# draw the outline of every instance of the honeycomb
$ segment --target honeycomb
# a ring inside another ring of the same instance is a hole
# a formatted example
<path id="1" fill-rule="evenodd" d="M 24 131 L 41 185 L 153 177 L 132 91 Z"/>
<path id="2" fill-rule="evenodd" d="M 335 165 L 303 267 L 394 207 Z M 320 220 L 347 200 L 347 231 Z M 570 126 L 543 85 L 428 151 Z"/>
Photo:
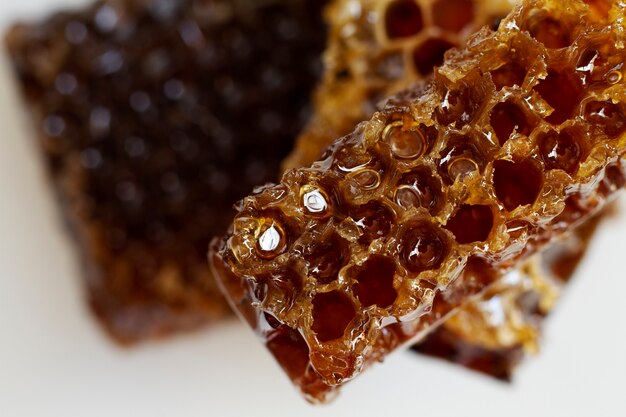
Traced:
<path id="1" fill-rule="evenodd" d="M 325 15 L 329 25 L 329 41 L 324 56 L 325 71 L 314 97 L 314 115 L 296 142 L 295 147 L 283 164 L 284 169 L 297 168 L 309 165 L 321 157 L 324 150 L 333 140 L 349 133 L 357 123 L 370 118 L 377 108 L 379 101 L 432 76 L 433 67 L 443 63 L 444 53 L 452 47 L 464 45 L 468 37 L 486 25 L 496 27 L 502 17 L 509 13 L 517 0 L 333 0 L 326 8 Z"/>
<path id="2" fill-rule="evenodd" d="M 197 0 L 105 0 L 80 11 L 61 12 L 38 24 L 16 24 L 6 38 L 12 62 L 28 105 L 41 149 L 83 256 L 86 286 L 92 308 L 113 338 L 124 344 L 195 328 L 226 314 L 229 310 L 210 274 L 205 255 L 211 236 L 224 232 L 234 213 L 232 203 L 249 193 L 253 186 L 277 178 L 280 162 L 293 146 L 293 141 L 308 117 L 311 92 L 321 73 L 320 57 L 326 40 L 321 8 L 324 2 L 316 0 L 211 1 Z"/>
<path id="3" fill-rule="evenodd" d="M 337 0 L 329 6 L 326 14 L 330 24 L 330 38 L 325 57 L 326 73 L 315 97 L 315 115 L 297 142 L 296 147 L 284 164 L 289 169 L 312 163 L 336 137 L 349 133 L 357 122 L 369 118 L 376 108 L 376 101 L 397 92 L 404 87 L 427 82 L 434 66 L 441 63 L 445 51 L 453 46 L 465 43 L 470 34 L 483 25 L 497 26 L 501 17 L 511 10 L 513 1 L 473 0 L 442 0 L 438 1 L 412 0 Z M 522 280 L 518 286 L 502 286 L 499 293 L 492 293 L 484 303 L 472 303 L 466 312 L 474 319 L 463 322 L 473 324 L 464 330 L 455 319 L 439 330 L 457 345 L 464 347 L 471 344 L 472 350 L 465 348 L 463 355 L 448 354 L 454 348 L 441 346 L 443 342 L 417 347 L 418 351 L 457 359 L 462 363 L 473 365 L 473 351 L 480 355 L 478 363 L 483 364 L 485 355 L 491 351 L 496 358 L 485 363 L 493 365 L 493 375 L 502 379 L 509 378 L 523 352 L 536 353 L 540 335 L 537 316 L 523 310 L 525 304 L 514 301 L 521 297 L 543 297 L 542 292 L 551 286 L 540 285 L 545 279 L 536 276 L 533 280 Z M 506 129 L 514 130 L 521 113 L 515 106 L 506 104 L 497 108 L 509 122 L 500 127 L 499 136 L 506 136 Z M 505 319 L 495 329 L 487 314 L 477 312 L 492 311 L 495 297 L 506 310 L 500 312 Z M 515 360 L 496 360 L 506 353 Z M 482 364 L 479 370 L 490 374 L 490 368 Z M 539 272 L 529 265 L 522 268 Z M 476 334 L 484 336 L 484 340 L 477 340 Z M 528 318 L 528 322 L 520 322 L 520 318 Z M 484 318 L 484 326 L 480 326 L 480 318 Z M 430 336 L 438 340 L 439 333 Z M 528 277 L 522 270 L 520 276 Z M 443 44 L 445 48 L 434 48 Z"/>
<path id="4" fill-rule="evenodd" d="M 329 147 L 322 159 L 309 167 L 287 171 L 279 184 L 262 186 L 236 206 L 238 212 L 226 237 L 212 241 L 210 256 L 212 267 L 229 300 L 260 336 L 296 386 L 312 401 L 327 401 L 339 387 L 394 350 L 422 338 L 465 304 L 487 292 L 503 275 L 559 237 L 597 213 L 625 183 L 626 113 L 622 71 L 625 57 L 624 6 L 620 1 L 610 5 L 572 1 L 565 7 L 555 0 L 529 0 L 513 10 L 494 31 L 486 27 L 471 38 L 465 48 L 450 51 L 430 82 L 392 97 L 381 111 Z M 512 130 L 504 129 L 510 111 L 501 112 L 502 106 L 515 106 L 520 116 Z"/>
<path id="5" fill-rule="evenodd" d="M 412 348 L 416 352 L 440 358 L 495 377 L 505 381 L 511 381 L 515 369 L 526 353 L 536 353 L 541 335 L 542 322 L 552 309 L 564 286 L 568 282 L 585 253 L 591 238 L 601 220 L 609 216 L 605 211 L 586 221 L 572 233 L 549 246 L 540 253 L 533 256 L 520 267 L 506 274 L 501 281 L 491 286 L 480 299 L 468 302 L 456 313 Z"/>

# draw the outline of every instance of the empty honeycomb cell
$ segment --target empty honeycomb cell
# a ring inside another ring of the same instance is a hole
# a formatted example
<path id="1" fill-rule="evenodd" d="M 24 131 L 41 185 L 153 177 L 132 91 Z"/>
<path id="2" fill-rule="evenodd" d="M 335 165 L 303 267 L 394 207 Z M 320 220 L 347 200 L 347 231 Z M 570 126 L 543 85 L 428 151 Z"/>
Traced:
<path id="1" fill-rule="evenodd" d="M 456 33 L 461 31 L 461 30 L 475 21 L 474 0 L 436 0 L 432 5 L 432 17 L 435 25 L 443 29 Z"/>
<path id="2" fill-rule="evenodd" d="M 387 7 L 384 18 L 386 35 L 389 39 L 410 37 L 420 32 L 423 28 L 422 11 L 419 5 L 413 0 L 394 0 Z"/>
<path id="3" fill-rule="evenodd" d="M 333 232 L 324 244 L 319 245 L 309 254 L 305 255 L 305 259 L 308 263 L 308 271 L 309 275 L 315 278 L 318 283 L 322 284 L 326 284 L 336 280 L 340 270 L 347 262 L 349 258 L 349 249 L 346 241 Z"/>
<path id="4" fill-rule="evenodd" d="M 533 204 L 536 200 L 543 184 L 543 176 L 541 171 L 537 164 L 531 160 L 524 160 L 519 162 L 515 162 L 504 160 L 498 160 L 494 162 L 493 183 L 497 197 L 507 210 L 511 211 L 520 206 L 529 204 Z"/>
<path id="5" fill-rule="evenodd" d="M 540 95 L 554 110 L 544 119 L 550 123 L 557 125 L 572 117 L 573 111 L 579 106 L 583 86 L 581 81 L 573 71 L 568 71 L 564 70 L 558 71 L 549 69 L 546 78 L 540 81 L 534 88 Z"/>
<path id="6" fill-rule="evenodd" d="M 416 46 L 412 52 L 413 63 L 419 74 L 425 76 L 432 73 L 433 67 L 441 65 L 444 59 L 445 52 L 455 46 L 452 42 L 444 39 L 431 37 Z"/>
<path id="7" fill-rule="evenodd" d="M 374 239 L 386 238 L 389 234 L 394 218 L 393 214 L 390 209 L 386 207 L 382 204 L 377 202 L 371 202 L 364 205 L 355 207 L 349 210 L 349 214 L 357 226 L 361 234 L 358 240 L 363 244 L 370 244 Z"/>
<path id="8" fill-rule="evenodd" d="M 443 125 L 449 125 L 453 124 L 460 129 L 463 125 L 468 123 L 473 117 L 477 108 L 477 103 L 480 99 L 478 92 L 464 86 L 458 89 L 451 89 L 445 90 L 443 94 L 443 99 L 440 105 L 435 109 L 437 121 Z"/>
<path id="9" fill-rule="evenodd" d="M 492 110 L 490 114 L 490 122 L 493 129 L 501 146 L 510 138 L 511 134 L 515 131 L 520 134 L 525 136 L 529 135 L 534 127 L 533 123 L 531 123 L 523 110 L 516 104 L 510 101 L 506 101 L 497 104 Z"/>
<path id="10" fill-rule="evenodd" d="M 449 253 L 450 246 L 447 238 L 438 228 L 428 221 L 418 221 L 406 229 L 400 239 L 400 260 L 403 266 L 410 272 L 417 273 L 438 268 Z"/>
<path id="11" fill-rule="evenodd" d="M 351 280 L 355 280 L 356 284 L 352 287 L 355 294 L 362 306 L 366 307 L 374 305 L 381 308 L 385 308 L 393 304 L 397 296 L 397 293 L 393 285 L 394 277 L 396 270 L 395 261 L 389 257 L 378 255 L 372 255 L 360 266 L 355 266 L 349 269 L 347 273 Z"/>
<path id="12" fill-rule="evenodd" d="M 482 205 L 471 205 L 463 204 L 459 209 L 448 221 L 445 227 L 452 232 L 458 243 L 463 244 L 486 241 L 490 234 L 494 224 L 493 213 L 490 206 Z"/>
<path id="13" fill-rule="evenodd" d="M 579 164 L 584 158 L 584 151 L 580 145 L 585 138 L 578 139 L 577 137 L 583 133 L 570 129 L 566 129 L 560 132 L 550 131 L 543 134 L 538 137 L 538 144 L 542 158 L 545 164 L 547 169 L 560 169 L 565 171 L 570 174 L 574 174 L 578 168 Z"/>
<path id="14" fill-rule="evenodd" d="M 602 132 L 610 138 L 614 138 L 621 135 L 626 129 L 626 116 L 623 105 L 613 103 L 609 101 L 600 102 L 598 101 L 594 101 L 586 103 L 584 110 L 585 117 L 593 123 L 594 127 L 600 128 Z"/>
<path id="15" fill-rule="evenodd" d="M 356 310 L 349 297 L 338 291 L 330 291 L 332 292 L 316 294 L 312 302 L 313 306 L 312 316 L 313 320 L 312 329 L 315 334 L 318 341 L 323 343 L 331 341 L 342 337 L 348 326 L 356 315 Z"/>
<path id="16" fill-rule="evenodd" d="M 498 68 L 490 72 L 493 81 L 497 90 L 501 90 L 503 87 L 522 86 L 526 76 L 527 72 L 526 68 L 522 65 L 516 62 L 511 62 L 505 64 Z"/>
<path id="17" fill-rule="evenodd" d="M 555 49 L 567 47 L 571 44 L 571 31 L 563 22 L 549 16 L 547 16 L 542 13 L 539 13 L 534 16 L 522 30 L 527 30 L 533 38 L 545 45 L 548 48 L 555 48 Z"/>
<path id="18" fill-rule="evenodd" d="M 395 200 L 398 205 L 406 209 L 422 207 L 428 210 L 432 215 L 436 215 L 441 209 L 444 203 L 442 196 L 442 185 L 440 180 L 433 176 L 428 168 L 422 167 L 403 175 L 398 182 L 395 194 Z"/>

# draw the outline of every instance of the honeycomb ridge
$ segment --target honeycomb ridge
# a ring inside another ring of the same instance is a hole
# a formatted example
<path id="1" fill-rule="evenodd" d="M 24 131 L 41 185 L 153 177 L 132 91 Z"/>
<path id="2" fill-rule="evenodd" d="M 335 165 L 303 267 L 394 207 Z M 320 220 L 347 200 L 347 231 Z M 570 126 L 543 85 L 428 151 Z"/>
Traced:
<path id="1" fill-rule="evenodd" d="M 261 187 L 237 206 L 238 213 L 227 237 L 213 242 L 210 258 L 218 280 L 234 306 L 259 333 L 292 380 L 310 400 L 322 401 L 373 363 L 403 345 L 418 340 L 468 300 L 480 295 L 499 277 L 557 237 L 591 217 L 624 184 L 626 131 L 622 70 L 624 62 L 624 9 L 619 1 L 609 11 L 575 0 L 565 7 L 553 0 L 533 0 L 516 7 L 495 32 L 485 28 L 469 40 L 467 47 L 449 53 L 428 87 L 410 90 L 388 101 L 386 107 L 329 148 L 323 159 L 308 168 L 286 171 L 280 184 Z M 362 305 L 354 287 L 367 281 L 367 270 L 383 270 L 393 262 L 392 286 L 383 292 L 397 294 L 390 306 Z M 498 138 L 493 125 L 503 122 L 494 110 L 503 101 L 519 107 L 528 136 L 515 127 L 507 139 Z M 557 48 L 541 29 L 546 21 L 569 43 Z M 485 240 L 459 244 L 455 236 L 477 236 Z M 318 283 L 314 275 L 321 271 L 337 279 Z M 417 200 L 396 195 L 406 184 Z M 453 222 L 458 212 L 476 222 Z M 422 182 L 404 178 L 416 170 Z M 306 259 L 325 259 L 314 265 Z M 370 261 L 375 267 L 361 268 Z"/>

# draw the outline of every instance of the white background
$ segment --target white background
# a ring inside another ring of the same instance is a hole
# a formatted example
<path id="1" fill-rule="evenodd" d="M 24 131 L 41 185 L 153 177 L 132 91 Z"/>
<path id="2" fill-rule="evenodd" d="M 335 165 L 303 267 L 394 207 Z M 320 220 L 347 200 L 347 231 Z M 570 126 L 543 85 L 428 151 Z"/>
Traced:
<path id="1" fill-rule="evenodd" d="M 346 386 L 339 398 L 330 406 L 312 407 L 302 400 L 267 353 L 245 327 L 232 320 L 197 334 L 129 350 L 118 349 L 105 337 L 89 315 L 82 299 L 78 261 L 63 227 L 24 116 L 7 65 L 4 53 L 0 59 L 0 416 L 259 416 L 370 416 L 532 416 L 626 416 L 626 206 L 620 216 L 605 223 L 572 285 L 568 289 L 547 325 L 542 354 L 526 361 L 517 373 L 514 385 L 502 384 L 451 365 L 404 352 L 396 354 Z M 17 18 L 41 16 L 56 7 L 83 4 L 86 0 L 0 0 L 0 27 L 3 31 L 7 24 Z"/>

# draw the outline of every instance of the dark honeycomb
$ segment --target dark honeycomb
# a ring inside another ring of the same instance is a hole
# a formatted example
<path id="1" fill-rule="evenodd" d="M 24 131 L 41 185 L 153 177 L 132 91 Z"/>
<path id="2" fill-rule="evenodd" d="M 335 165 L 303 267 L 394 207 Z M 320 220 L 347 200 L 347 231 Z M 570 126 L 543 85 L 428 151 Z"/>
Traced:
<path id="1" fill-rule="evenodd" d="M 625 40 L 622 3 L 616 2 L 609 16 L 576 0 L 564 7 L 555 0 L 530 0 L 515 8 L 495 32 L 487 28 L 473 36 L 466 47 L 449 52 L 430 84 L 409 90 L 389 100 L 383 110 L 329 147 L 324 158 L 310 167 L 287 171 L 280 184 L 261 187 L 237 206 L 238 213 L 226 238 L 213 242 L 210 258 L 214 271 L 231 302 L 266 341 L 288 335 L 290 342 L 283 348 L 272 343 L 271 350 L 299 388 L 312 401 L 324 401 L 342 385 L 393 350 L 422 338 L 465 304 L 486 293 L 506 273 L 568 231 L 595 215 L 624 183 L 626 143 L 624 120 L 626 101 L 621 73 L 626 54 L 620 46 Z M 380 257 L 393 259 L 396 267 L 392 285 L 397 295 L 391 306 L 365 305 L 355 293 L 355 286 L 364 284 L 347 271 L 353 270 L 362 276 L 366 262 L 377 264 Z M 397 194 L 402 176 L 419 170 L 438 180 L 443 206 L 435 216 L 424 208 L 397 204 Z M 513 97 L 537 122 L 528 135 L 513 136 L 500 145 L 489 122 L 493 107 Z M 348 259 L 332 267 L 339 272 L 335 280 L 321 284 L 310 274 L 306 254 L 324 247 L 333 232 L 348 246 Z M 549 131 L 572 132 L 582 150 L 572 171 L 553 167 L 539 147 L 540 137 Z M 572 43 L 566 48 L 549 48 L 522 29 L 545 13 L 567 30 Z M 543 98 L 535 88 L 553 72 L 560 76 L 551 78 L 565 87 L 581 84 L 575 105 L 565 103 L 570 110 L 552 108 L 558 101 Z M 449 222 L 464 205 L 473 217 L 476 206 L 489 206 L 493 223 L 486 233 L 488 221 L 472 222 L 449 231 Z M 268 292 L 258 290 L 271 285 L 263 278 L 287 267 L 298 273 L 300 286 Z M 498 90 L 490 74 L 508 65 L 527 68 L 522 85 L 513 85 L 499 73 L 503 87 Z M 398 129 L 417 133 L 401 137 L 420 138 L 430 126 L 438 132 L 432 147 L 427 140 L 402 147 L 398 156 L 394 143 Z M 534 174 L 521 178 L 523 193 L 512 189 L 509 185 L 523 167 Z M 599 56 L 598 65 L 577 68 L 577 63 L 591 52 Z M 460 244 L 454 234 L 460 235 L 487 239 Z M 570 114 L 565 122 L 556 124 L 553 113 Z M 316 306 L 331 303 L 337 307 L 328 312 Z"/>
<path id="2" fill-rule="evenodd" d="M 6 35 L 9 51 L 47 163 L 84 256 L 90 304 L 113 337 L 124 344 L 194 328 L 227 313 L 227 307 L 215 285 L 206 264 L 206 249 L 211 236 L 224 232 L 233 215 L 232 204 L 255 186 L 276 178 L 281 159 L 288 153 L 309 112 L 310 93 L 320 73 L 320 56 L 326 40 L 321 11 L 323 0 L 208 1 L 204 0 L 113 0 L 97 2 L 83 11 L 59 13 L 39 24 L 18 24 Z"/>

